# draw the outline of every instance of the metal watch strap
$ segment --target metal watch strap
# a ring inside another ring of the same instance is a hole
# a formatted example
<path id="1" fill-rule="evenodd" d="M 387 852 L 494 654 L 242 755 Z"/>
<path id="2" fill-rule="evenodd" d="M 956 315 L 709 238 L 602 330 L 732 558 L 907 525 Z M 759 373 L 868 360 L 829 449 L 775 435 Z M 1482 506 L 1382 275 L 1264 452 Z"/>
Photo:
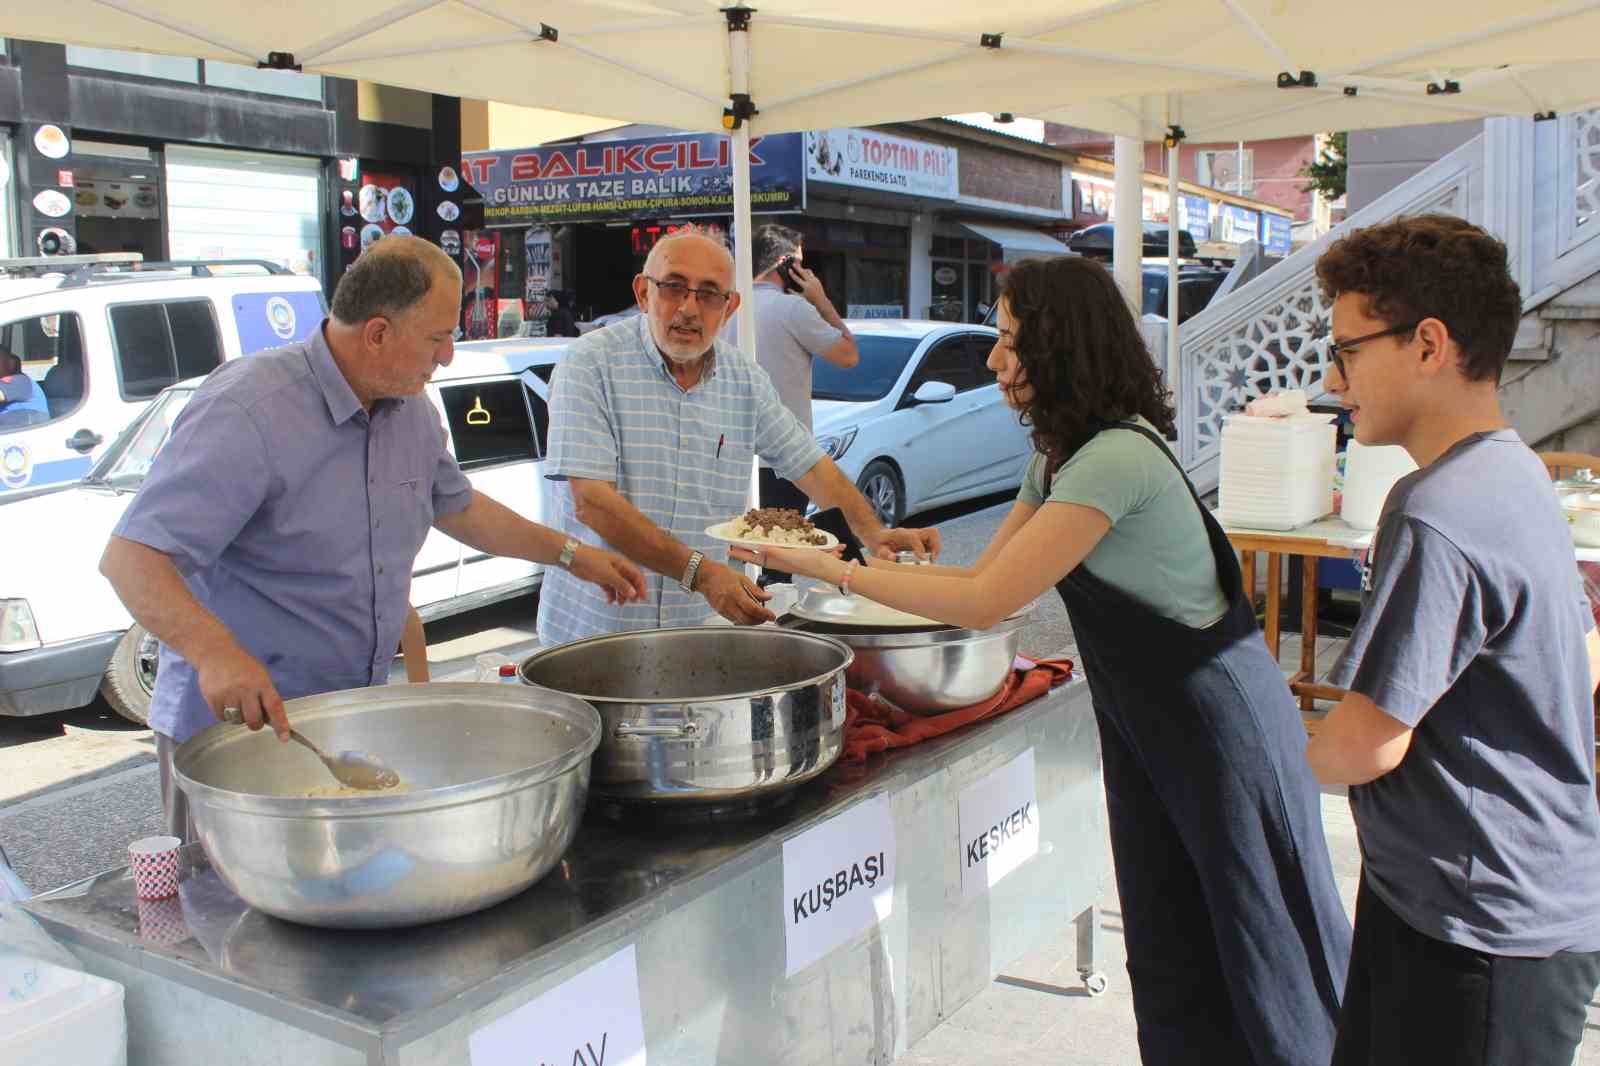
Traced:
<path id="1" fill-rule="evenodd" d="M 575 538 L 569 537 L 564 544 L 556 562 L 559 567 L 565 570 L 570 570 L 579 546 L 579 541 Z"/>
<path id="2" fill-rule="evenodd" d="M 704 559 L 703 553 L 697 550 L 692 552 L 683 575 L 679 582 L 681 588 L 687 592 L 693 592 L 698 570 Z"/>

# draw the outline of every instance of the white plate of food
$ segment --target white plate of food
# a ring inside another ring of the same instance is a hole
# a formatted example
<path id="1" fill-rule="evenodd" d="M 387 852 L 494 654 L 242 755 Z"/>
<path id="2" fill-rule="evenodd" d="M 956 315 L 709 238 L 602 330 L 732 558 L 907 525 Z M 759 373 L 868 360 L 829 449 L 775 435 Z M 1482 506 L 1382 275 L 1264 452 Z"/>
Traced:
<path id="1" fill-rule="evenodd" d="M 408 190 L 400 187 L 390 189 L 387 195 L 387 212 L 391 220 L 398 225 L 405 225 L 411 221 L 413 214 L 413 200 Z"/>
<path id="2" fill-rule="evenodd" d="M 787 512 L 786 523 L 790 528 L 776 528 L 760 522 L 757 511 L 751 511 L 742 516 L 706 527 L 706 535 L 729 544 L 747 547 L 789 547 L 827 551 L 836 547 L 839 542 L 837 537 L 825 530 L 820 530 L 793 511 Z"/>
<path id="3" fill-rule="evenodd" d="M 387 192 L 382 188 L 371 184 L 361 186 L 358 197 L 359 213 L 366 222 L 376 224 L 384 221 L 387 214 Z"/>

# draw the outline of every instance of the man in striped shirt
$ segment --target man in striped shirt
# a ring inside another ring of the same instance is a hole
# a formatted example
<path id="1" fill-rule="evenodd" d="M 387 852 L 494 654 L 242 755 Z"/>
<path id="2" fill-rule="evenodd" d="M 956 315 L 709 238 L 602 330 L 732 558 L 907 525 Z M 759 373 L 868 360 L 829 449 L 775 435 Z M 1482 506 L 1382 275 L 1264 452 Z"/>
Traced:
<path id="1" fill-rule="evenodd" d="M 643 314 L 589 334 L 575 342 L 552 376 L 547 477 L 555 482 L 554 520 L 558 529 L 585 541 L 598 541 L 657 573 L 642 601 L 612 605 L 561 570 L 547 571 L 540 597 L 538 636 L 547 646 L 603 633 L 701 623 L 711 610 L 738 624 L 758 624 L 774 618 L 764 604 L 771 596 L 726 563 L 727 547 L 705 534 L 706 527 L 737 517 L 747 508 L 752 460 L 757 455 L 823 509 L 837 507 L 868 551 L 886 556 L 908 548 L 923 557 L 936 555 L 941 544 L 936 529 L 885 529 L 866 500 L 781 402 L 766 372 L 737 348 L 715 339 L 726 317 L 738 308 L 732 257 L 721 243 L 699 234 L 682 232 L 657 243 L 633 287 Z"/>

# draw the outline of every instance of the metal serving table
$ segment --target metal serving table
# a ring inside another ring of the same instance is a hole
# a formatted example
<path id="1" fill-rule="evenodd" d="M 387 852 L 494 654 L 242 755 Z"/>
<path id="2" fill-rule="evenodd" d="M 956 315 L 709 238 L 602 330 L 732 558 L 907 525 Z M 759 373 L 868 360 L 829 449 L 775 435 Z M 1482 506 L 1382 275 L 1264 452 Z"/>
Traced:
<path id="1" fill-rule="evenodd" d="M 1106 979 L 1093 972 L 1098 898 L 1110 865 L 1097 739 L 1087 685 L 1077 680 L 998 718 L 914 747 L 834 768 L 781 808 L 736 820 L 616 821 L 591 813 L 562 864 L 528 891 L 489 910 L 432 926 L 369 932 L 317 930 L 279 921 L 247 907 L 210 870 L 197 844 L 185 849 L 189 869 L 179 898 L 154 904 L 136 901 L 127 870 L 112 871 L 36 898 L 26 908 L 81 958 L 87 970 L 125 985 L 131 1066 L 191 1066 L 196 1063 L 401 1066 L 469 1066 L 469 1036 L 630 945 L 635 953 L 645 1048 L 651 1061 L 679 1066 L 718 1063 L 887 1063 L 985 987 L 1002 967 L 1076 920 L 1079 970 L 1098 992 Z M 892 913 L 786 978 L 783 842 L 881 796 L 888 801 L 896 851 Z M 1040 836 L 1037 854 L 976 897 L 963 899 L 959 796 L 1032 749 Z"/>

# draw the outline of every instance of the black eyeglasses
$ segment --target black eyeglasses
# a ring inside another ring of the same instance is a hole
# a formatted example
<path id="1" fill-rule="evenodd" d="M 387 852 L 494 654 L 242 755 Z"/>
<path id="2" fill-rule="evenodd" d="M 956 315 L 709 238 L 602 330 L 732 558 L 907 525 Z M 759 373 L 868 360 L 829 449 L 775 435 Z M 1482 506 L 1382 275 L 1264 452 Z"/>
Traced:
<path id="1" fill-rule="evenodd" d="M 693 288 L 681 281 L 671 280 L 660 280 L 644 274 L 648 281 L 653 282 L 664 299 L 673 304 L 681 303 L 688 295 L 693 294 L 701 308 L 714 312 L 719 311 L 725 307 L 732 294 L 717 289 L 707 288 Z"/>
<path id="2" fill-rule="evenodd" d="M 1415 331 L 1421 322 L 1415 322 L 1407 325 L 1396 326 L 1380 331 L 1343 341 L 1331 340 L 1327 346 L 1327 352 L 1342 377 L 1348 379 L 1344 359 L 1345 355 L 1357 348 L 1362 343 L 1373 340 Z"/>

